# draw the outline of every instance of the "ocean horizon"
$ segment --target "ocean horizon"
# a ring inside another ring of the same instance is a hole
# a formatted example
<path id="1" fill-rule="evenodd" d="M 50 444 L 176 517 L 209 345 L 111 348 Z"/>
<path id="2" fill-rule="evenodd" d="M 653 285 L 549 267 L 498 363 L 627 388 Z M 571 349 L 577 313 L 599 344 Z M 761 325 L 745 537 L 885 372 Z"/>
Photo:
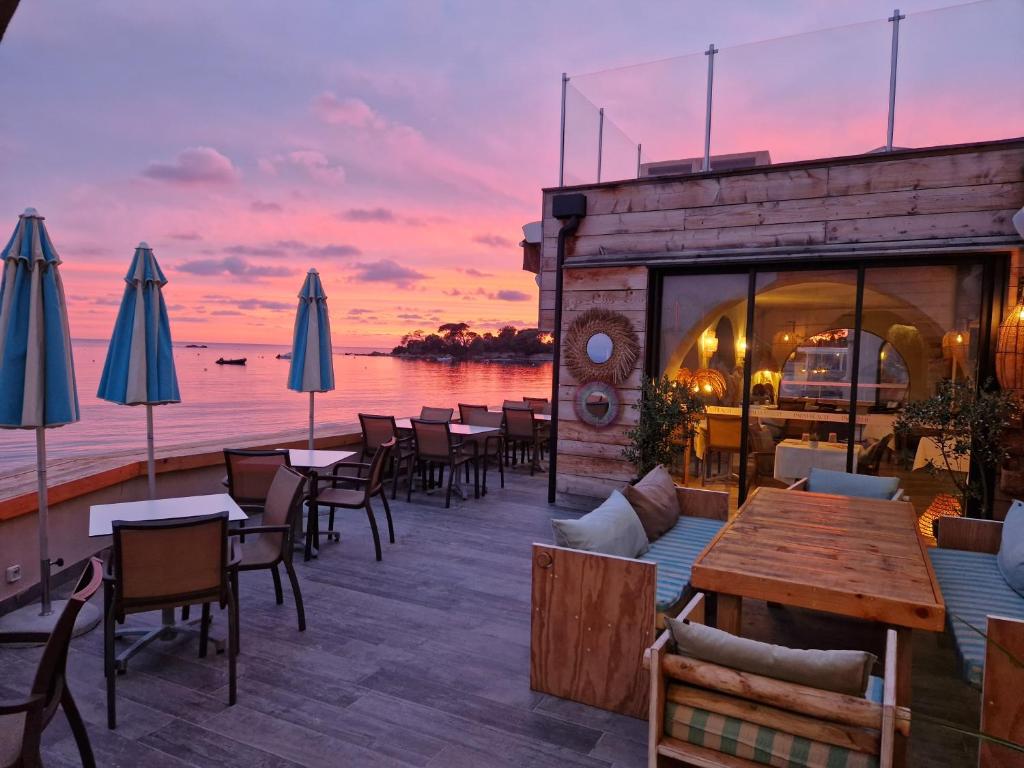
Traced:
<path id="1" fill-rule="evenodd" d="M 183 340 L 174 342 L 174 354 L 182 402 L 154 407 L 154 429 L 157 451 L 223 436 L 224 447 L 234 447 L 233 439 L 306 427 L 308 420 L 308 395 L 286 389 L 289 361 L 276 359 L 276 355 L 290 351 L 290 345 Z M 387 356 L 368 356 L 372 351 L 391 352 L 389 347 L 335 346 L 334 353 L 336 390 L 315 396 L 316 421 L 321 424 L 355 423 L 360 412 L 402 416 L 418 415 L 421 406 L 453 407 L 462 402 L 500 405 L 504 398 L 519 399 L 525 396 L 550 397 L 552 362 L 481 362 L 444 363 Z M 109 341 L 83 338 L 72 341 L 81 418 L 77 423 L 46 430 L 48 460 L 136 449 L 146 451 L 146 408 L 122 406 L 99 399 L 96 395 Z M 34 430 L 0 430 L 0 476 L 35 464 Z M 247 357 L 246 366 L 216 365 L 218 358 Z M 207 344 L 207 348 L 189 348 L 189 344 Z"/>

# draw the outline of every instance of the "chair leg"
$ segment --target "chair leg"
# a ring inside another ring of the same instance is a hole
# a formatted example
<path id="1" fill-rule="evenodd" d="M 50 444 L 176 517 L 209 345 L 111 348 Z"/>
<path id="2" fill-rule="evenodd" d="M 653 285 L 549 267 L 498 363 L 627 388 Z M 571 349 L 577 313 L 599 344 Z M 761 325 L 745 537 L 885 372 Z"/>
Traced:
<path id="1" fill-rule="evenodd" d="M 500 487 L 504 488 L 505 484 L 504 465 L 501 460 L 501 454 L 504 448 L 499 444 L 497 461 L 498 465 L 500 480 Z"/>
<path id="2" fill-rule="evenodd" d="M 65 680 L 65 682 L 61 696 L 61 703 L 79 751 L 83 768 L 95 768 L 96 764 L 86 728 Z"/>
<path id="3" fill-rule="evenodd" d="M 453 465 L 449 470 L 445 501 L 445 509 L 450 508 L 450 502 L 454 477 L 457 470 Z"/>
<path id="4" fill-rule="evenodd" d="M 473 461 L 474 485 L 474 498 L 479 499 L 481 490 L 480 479 L 480 460 L 479 457 Z M 467 473 L 469 468 L 467 462 Z"/>
<path id="5" fill-rule="evenodd" d="M 415 457 L 409 463 L 409 467 L 407 475 L 407 502 L 411 502 L 411 497 L 415 463 Z"/>
<path id="6" fill-rule="evenodd" d="M 382 487 L 380 496 L 384 506 L 388 526 L 390 543 L 395 543 L 395 538 L 392 518 L 389 503 L 386 495 Z"/>
<path id="7" fill-rule="evenodd" d="M 331 540 L 335 535 L 334 527 L 335 515 L 335 507 L 331 506 L 329 509 L 328 528 L 328 540 Z M 340 539 L 340 535 L 338 538 Z"/>
<path id="8" fill-rule="evenodd" d="M 238 596 L 234 589 L 234 584 L 229 585 L 228 604 L 229 626 L 228 637 L 229 693 L 229 707 L 237 703 L 237 657 L 239 650 L 239 623 Z M 235 572 L 231 582 L 237 582 L 237 572 Z"/>
<path id="9" fill-rule="evenodd" d="M 368 497 L 365 504 L 365 509 L 368 517 L 374 541 L 376 560 L 381 562 L 382 556 L 381 547 L 378 530 L 372 508 Z"/>
<path id="10" fill-rule="evenodd" d="M 395 500 L 397 495 L 398 479 L 401 469 L 401 463 L 398 458 L 392 457 L 392 492 L 391 496 L 392 500 Z"/>
<path id="11" fill-rule="evenodd" d="M 109 584 L 105 584 L 104 637 L 104 666 L 106 681 L 107 705 L 107 727 L 112 730 L 116 728 L 116 713 L 115 692 L 116 678 L 114 636 L 114 618 L 113 614 L 111 588 Z"/>
<path id="12" fill-rule="evenodd" d="M 299 631 L 305 631 L 306 627 L 306 623 L 303 602 L 298 580 L 293 566 L 290 561 L 285 561 L 284 566 L 291 585 L 296 606 Z"/>
<path id="13" fill-rule="evenodd" d="M 181 620 L 184 622 L 189 620 L 190 616 L 190 605 L 186 605 L 181 607 Z"/>
<path id="14" fill-rule="evenodd" d="M 230 581 L 231 593 L 233 597 L 235 606 L 235 619 L 231 626 L 233 628 L 235 641 L 235 649 L 236 655 L 240 650 L 240 628 L 238 607 L 240 598 L 239 577 L 239 572 L 235 570 L 231 573 Z"/>
<path id="15" fill-rule="evenodd" d="M 276 564 L 270 567 L 274 585 L 276 604 L 281 605 L 283 604 L 283 594 L 281 578 Z"/>
<path id="16" fill-rule="evenodd" d="M 209 639 L 209 628 L 211 620 L 210 604 L 205 602 L 202 606 L 202 611 L 200 625 L 199 652 L 199 658 L 205 658 L 207 655 L 207 650 Z"/>

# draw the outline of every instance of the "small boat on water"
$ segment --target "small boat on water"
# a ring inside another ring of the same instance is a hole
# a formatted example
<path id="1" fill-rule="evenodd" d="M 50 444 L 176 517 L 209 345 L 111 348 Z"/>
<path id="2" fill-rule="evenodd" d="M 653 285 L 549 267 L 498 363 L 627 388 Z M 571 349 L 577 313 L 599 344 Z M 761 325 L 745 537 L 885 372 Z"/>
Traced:
<path id="1" fill-rule="evenodd" d="M 185 348 L 206 349 L 208 345 L 202 344 L 187 344 Z"/>
<path id="2" fill-rule="evenodd" d="M 246 365 L 247 358 L 228 359 L 221 357 L 215 361 L 216 364 L 221 365 Z"/>
<path id="3" fill-rule="evenodd" d="M 435 357 L 435 361 L 441 363 L 450 363 L 454 361 L 453 356 L 449 355 L 443 355 Z"/>
<path id="4" fill-rule="evenodd" d="M 292 360 L 292 353 L 288 352 L 287 353 L 277 354 L 275 359 L 284 360 Z"/>

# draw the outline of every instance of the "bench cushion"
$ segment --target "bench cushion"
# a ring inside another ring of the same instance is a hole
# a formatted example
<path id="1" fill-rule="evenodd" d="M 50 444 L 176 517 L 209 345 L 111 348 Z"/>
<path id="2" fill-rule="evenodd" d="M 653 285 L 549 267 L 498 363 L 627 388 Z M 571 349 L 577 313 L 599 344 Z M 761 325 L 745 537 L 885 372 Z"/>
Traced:
<path id="1" fill-rule="evenodd" d="M 681 599 L 689 584 L 692 565 L 700 553 L 721 529 L 725 522 L 719 520 L 682 516 L 672 529 L 650 545 L 648 551 L 638 559 L 657 563 L 656 606 L 659 612 L 666 611 Z"/>
<path id="2" fill-rule="evenodd" d="M 812 467 L 808 477 L 807 488 L 809 492 L 823 493 L 854 497 L 882 499 L 891 499 L 899 486 L 899 478 L 854 474 Z"/>
<path id="3" fill-rule="evenodd" d="M 765 765 L 799 768 L 874 768 L 880 764 L 876 756 L 797 736 L 765 726 L 682 704 L 666 702 L 665 729 L 667 734 L 675 739 Z"/>
<path id="4" fill-rule="evenodd" d="M 563 547 L 629 558 L 634 558 L 646 551 L 648 544 L 647 536 L 641 523 L 631 505 L 619 491 L 613 490 L 607 500 L 594 510 L 577 519 L 553 519 L 551 523 L 556 544 Z"/>
<path id="5" fill-rule="evenodd" d="M 1011 588 L 1024 597 L 1024 504 L 1020 501 L 1014 501 L 1010 508 L 1003 524 L 1001 541 L 1001 545 L 997 557 L 997 562 L 1004 578 Z"/>
<path id="6" fill-rule="evenodd" d="M 930 549 L 930 557 L 946 603 L 947 622 L 954 638 L 963 678 L 979 689 L 982 685 L 986 643 L 983 633 L 987 632 L 987 616 L 991 615 L 1024 620 L 1024 598 L 1012 590 L 1003 578 L 998 566 L 996 556 L 991 554 L 950 549 Z"/>

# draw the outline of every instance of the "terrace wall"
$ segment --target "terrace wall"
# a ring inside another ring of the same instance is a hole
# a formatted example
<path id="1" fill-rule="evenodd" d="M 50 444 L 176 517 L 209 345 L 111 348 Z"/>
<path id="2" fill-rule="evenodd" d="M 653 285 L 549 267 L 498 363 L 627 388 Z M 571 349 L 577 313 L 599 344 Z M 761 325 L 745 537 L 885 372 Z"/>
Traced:
<path id="1" fill-rule="evenodd" d="M 564 191 L 582 192 L 588 199 L 588 212 L 566 250 L 562 333 L 580 311 L 595 305 L 621 311 L 632 320 L 645 348 L 657 340 L 647 340 L 648 274 L 652 268 L 763 258 L 805 261 L 861 255 L 898 257 L 908 254 L 995 251 L 1010 253 L 1012 267 L 1008 295 L 1015 290 L 1022 243 L 1010 219 L 1024 204 L 1024 138 L 1004 141 L 828 159 L 728 172 L 647 179 L 544 190 L 541 266 L 541 328 L 553 330 L 555 302 L 555 260 L 559 222 L 551 216 L 551 197 Z M 599 431 L 577 421 L 571 404 L 577 383 L 563 366 L 561 376 L 557 486 L 562 502 L 585 501 L 576 497 L 598 497 L 634 476 L 633 469 L 620 456 L 625 434 L 637 416 L 629 405 L 636 401 L 643 372 L 639 367 L 620 389 L 623 408 L 617 424 Z"/>

